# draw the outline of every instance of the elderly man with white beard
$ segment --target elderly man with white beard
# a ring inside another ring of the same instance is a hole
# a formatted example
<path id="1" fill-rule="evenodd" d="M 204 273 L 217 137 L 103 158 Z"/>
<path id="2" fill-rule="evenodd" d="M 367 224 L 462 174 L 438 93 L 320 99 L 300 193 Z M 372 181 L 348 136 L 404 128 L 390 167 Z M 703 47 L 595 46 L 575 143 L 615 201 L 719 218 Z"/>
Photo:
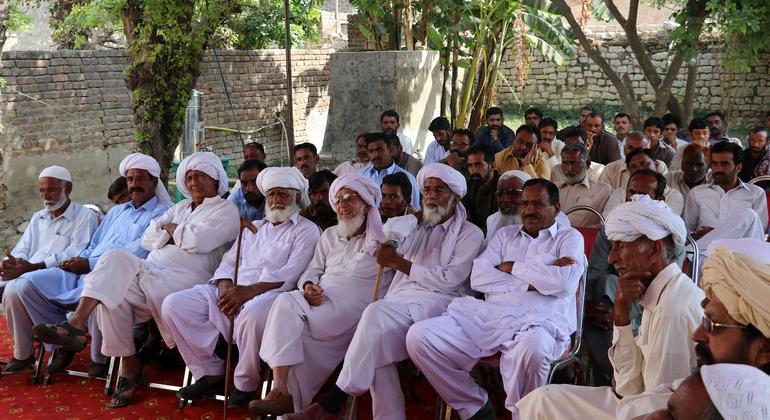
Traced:
<path id="1" fill-rule="evenodd" d="M 466 219 L 467 213 L 460 201 L 466 190 L 466 181 L 462 174 L 447 165 L 436 163 L 424 166 L 417 175 L 418 183 L 424 196 L 422 213 L 389 219 L 384 228 L 387 238 L 400 240 L 397 248 L 387 244 L 380 245 L 377 252 L 377 263 L 397 271 L 385 298 L 370 305 L 364 310 L 344 360 L 341 372 L 334 386 L 323 400 L 298 413 L 286 415 L 285 419 L 329 419 L 338 418 L 349 395 L 360 395 L 369 390 L 372 395 L 374 419 L 405 419 L 405 404 L 395 363 L 409 358 L 404 340 L 409 327 L 418 321 L 440 315 L 454 297 L 464 295 L 473 260 L 482 248 L 483 236 L 481 230 Z"/>
<path id="2" fill-rule="evenodd" d="M 381 194 L 375 182 L 357 173 L 349 173 L 333 181 L 329 192 L 330 202 L 338 217 L 339 225 L 328 229 L 323 233 L 310 263 L 297 284 L 299 290 L 280 295 L 271 308 L 264 334 L 260 356 L 273 370 L 274 384 L 273 389 L 264 400 L 253 401 L 249 407 L 252 414 L 259 416 L 284 414 L 306 408 L 327 378 L 342 360 L 364 309 L 371 302 L 377 276 L 376 249 L 385 239 L 378 210 Z M 393 270 L 385 270 L 378 295 L 384 295 L 393 275 Z"/>
<path id="3" fill-rule="evenodd" d="M 43 342 L 61 345 L 66 351 L 81 351 L 85 345 L 86 337 L 82 330 L 88 317 L 95 311 L 98 325 L 103 335 L 102 352 L 106 356 L 122 358 L 122 369 L 116 390 L 107 406 L 111 408 L 122 407 L 131 403 L 143 379 L 141 362 L 137 356 L 133 336 L 133 325 L 154 319 L 163 338 L 170 347 L 174 345 L 173 338 L 160 317 L 162 300 L 172 293 L 192 287 L 209 279 L 219 261 L 238 233 L 240 215 L 235 205 L 219 196 L 227 192 L 228 178 L 219 158 L 212 152 L 198 152 L 187 157 L 180 163 L 176 176 L 177 186 L 186 198 L 167 210 L 164 214 L 150 222 L 142 238 L 142 247 L 150 252 L 145 261 L 125 249 L 113 249 L 103 254 L 90 274 L 86 276 L 80 300 L 74 316 L 68 321 L 55 326 L 39 324 L 34 327 L 35 336 Z"/>
<path id="4" fill-rule="evenodd" d="M 558 187 L 545 179 L 533 179 L 524 184 L 520 203 L 521 225 L 508 226 L 498 231 L 485 250 L 474 262 L 471 277 L 471 288 L 485 295 L 483 300 L 468 296 L 454 299 L 444 315 L 415 323 L 406 336 L 406 344 L 410 357 L 445 401 L 458 412 L 461 419 L 494 420 L 496 416 L 488 395 L 470 375 L 470 371 L 480 359 L 501 352 L 500 369 L 506 394 L 505 405 L 517 419 L 516 403 L 530 391 L 546 384 L 551 361 L 560 356 L 569 346 L 570 336 L 576 329 L 575 295 L 586 265 L 581 234 L 570 226 L 569 220 L 560 211 Z"/>
<path id="5" fill-rule="evenodd" d="M 303 201 L 301 191 L 307 191 L 307 181 L 299 170 L 293 167 L 275 168 L 261 170 L 256 180 L 259 190 L 266 198 L 266 213 L 264 219 L 252 222 L 258 231 L 253 233 L 247 229 L 243 233 L 241 262 L 236 262 L 237 243 L 225 254 L 218 268 L 208 282 L 170 295 L 163 302 L 162 317 L 196 382 L 179 390 L 177 394 L 181 399 L 196 400 L 221 388 L 224 380 L 225 362 L 214 353 L 220 335 L 228 337 L 232 316 L 235 323 L 234 339 L 239 347 L 239 359 L 235 369 L 235 389 L 228 402 L 235 406 L 245 406 L 252 397 L 260 382 L 259 365 L 259 352 L 266 320 L 273 301 L 283 292 L 293 289 L 312 256 L 320 233 L 314 223 L 299 215 L 299 203 Z M 238 285 L 233 284 L 234 266 L 240 263 Z"/>

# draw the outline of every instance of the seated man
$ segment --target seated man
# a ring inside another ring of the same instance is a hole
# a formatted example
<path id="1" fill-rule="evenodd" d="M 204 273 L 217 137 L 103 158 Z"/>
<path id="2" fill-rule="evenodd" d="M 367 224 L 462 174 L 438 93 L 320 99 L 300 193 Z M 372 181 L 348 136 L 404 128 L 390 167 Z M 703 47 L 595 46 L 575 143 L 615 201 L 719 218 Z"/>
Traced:
<path id="1" fill-rule="evenodd" d="M 328 170 L 320 170 L 312 175 L 308 180 L 310 204 L 303 208 L 299 214 L 314 223 L 323 231 L 329 227 L 337 224 L 337 217 L 329 203 L 329 191 L 331 183 L 338 177 Z"/>
<path id="2" fill-rule="evenodd" d="M 44 209 L 33 214 L 22 236 L 0 267 L 0 280 L 13 280 L 26 273 L 49 268 L 55 268 L 61 263 L 77 255 L 87 247 L 92 235 L 97 227 L 98 221 L 95 213 L 70 199 L 73 186 L 71 175 L 64 167 L 52 166 L 44 169 L 38 177 L 39 190 L 43 201 Z"/>
<path id="3" fill-rule="evenodd" d="M 267 167 L 262 161 L 256 160 L 246 160 L 238 169 L 238 174 L 240 186 L 233 191 L 226 199 L 235 204 L 238 208 L 241 217 L 248 221 L 260 220 L 264 217 L 265 209 L 265 198 L 259 191 L 256 185 L 256 179 L 259 173 Z"/>
<path id="4" fill-rule="evenodd" d="M 624 159 L 618 160 L 606 165 L 598 182 L 606 184 L 613 188 L 622 188 L 626 185 L 631 174 L 629 166 L 629 156 L 634 150 L 641 149 L 650 149 L 650 141 L 640 133 L 634 132 L 627 135 L 624 147 Z M 656 163 L 653 169 L 665 175 L 667 168 L 665 164 L 657 159 L 657 155 L 653 154 L 653 161 Z"/>
<path id="5" fill-rule="evenodd" d="M 208 282 L 169 295 L 162 303 L 162 318 L 195 380 L 193 384 L 180 389 L 177 394 L 181 399 L 197 400 L 223 385 L 226 363 L 213 352 L 220 336 L 228 337 L 231 322 L 235 323 L 234 338 L 239 350 L 239 358 L 235 370 L 235 389 L 228 401 L 235 406 L 246 406 L 260 383 L 259 360 L 258 355 L 268 313 L 273 302 L 283 291 L 292 290 L 310 260 L 319 237 L 319 230 L 312 222 L 298 215 L 300 192 L 306 181 L 295 168 L 266 168 L 257 179 L 259 189 L 267 198 L 267 212 L 264 219 L 255 221 L 256 234 L 246 229 L 243 233 L 240 263 L 236 261 L 237 243 L 233 244 Z M 238 285 L 233 284 L 234 266 L 239 263 Z"/>
<path id="6" fill-rule="evenodd" d="M 621 159 L 620 151 L 620 143 L 616 137 L 606 132 L 602 114 L 598 112 L 592 112 L 586 117 L 585 121 L 581 127 L 586 133 L 588 141 L 593 145 L 589 147 L 591 159 L 591 161 L 607 165 L 614 161 Z"/>
<path id="7" fill-rule="evenodd" d="M 141 259 L 147 257 L 147 251 L 141 247 L 141 237 L 151 220 L 163 214 L 171 205 L 165 186 L 159 181 L 160 167 L 154 158 L 138 153 L 132 153 L 122 160 L 119 167 L 120 175 L 126 176 L 131 202 L 111 208 L 91 239 L 87 248 L 75 256 L 67 259 L 52 268 L 25 273 L 7 285 L 3 295 L 3 305 L 14 344 L 14 356 L 4 373 L 20 372 L 34 363 L 33 325 L 43 323 L 57 323 L 65 320 L 65 308 L 75 304 L 80 296 L 85 278 L 95 267 L 103 254 L 114 248 L 121 248 Z M 106 359 L 100 352 L 100 337 L 93 318 L 89 324 L 92 336 L 91 363 L 88 373 L 96 376 L 106 370 Z M 70 352 L 60 351 L 56 360 L 47 368 L 49 373 L 57 372 L 65 368 L 71 361 L 74 354 Z M 52 350 L 53 346 L 46 346 L 47 350 Z M 86 328 L 84 319 L 81 328 Z"/>
<path id="8" fill-rule="evenodd" d="M 470 176 L 467 166 L 467 161 L 468 155 L 473 139 L 473 134 L 470 130 L 464 129 L 457 129 L 453 131 L 450 143 L 450 153 L 446 158 L 439 161 L 450 166 L 454 169 L 460 172 L 467 178 Z"/>
<path id="9" fill-rule="evenodd" d="M 390 151 L 390 147 L 393 143 L 392 137 L 382 133 L 365 133 L 364 135 L 367 145 L 370 163 L 362 169 L 359 173 L 374 181 L 377 185 L 381 185 L 383 177 L 398 172 L 404 173 L 409 179 L 412 186 L 412 194 L 410 198 L 410 205 L 416 209 L 420 209 L 420 195 L 416 181 L 413 175 L 404 169 L 396 165 L 392 158 Z"/>
<path id="10" fill-rule="evenodd" d="M 637 195 L 630 201 L 619 206 L 610 214 L 605 229 L 612 246 L 608 261 L 616 267 L 619 275 L 614 307 L 613 344 L 608 353 L 614 370 L 615 387 L 587 387 L 568 385 L 550 385 L 532 392 L 517 404 L 522 419 L 541 418 L 545 419 L 566 418 L 595 419 L 613 417 L 620 398 L 640 393 L 689 374 L 696 364 L 694 347 L 687 337 L 698 327 L 703 314 L 700 304 L 704 296 L 702 292 L 674 261 L 674 248 L 683 244 L 686 233 L 682 219 L 670 211 L 666 205 L 645 195 Z M 631 315 L 633 303 L 640 300 L 643 307 L 642 323 L 637 337 L 632 334 Z"/>
<path id="11" fill-rule="evenodd" d="M 565 217 L 557 218 L 560 214 L 558 188 L 548 180 L 534 179 L 525 183 L 521 197 L 520 212 L 523 224 L 499 229 L 483 253 L 474 261 L 471 277 L 471 288 L 485 295 L 483 300 L 468 296 L 454 299 L 444 315 L 415 323 L 407 333 L 406 345 L 411 359 L 447 403 L 458 412 L 460 418 L 495 419 L 494 409 L 488 396 L 470 375 L 470 371 L 480 359 L 501 352 L 500 368 L 507 397 L 505 404 L 516 419 L 517 410 L 515 405 L 524 395 L 546 383 L 551 361 L 557 358 L 569 347 L 571 334 L 576 330 L 575 296 L 585 267 L 582 236 Z"/>
<path id="12" fill-rule="evenodd" d="M 678 146 L 676 155 L 673 160 L 669 170 L 677 170 L 682 169 L 681 166 L 684 148 L 691 144 L 696 144 L 704 148 L 706 154 L 707 162 L 709 161 L 710 157 L 709 139 L 710 133 L 707 120 L 701 118 L 696 118 L 691 120 L 688 126 L 688 133 L 691 139 L 691 143 Z"/>
<path id="13" fill-rule="evenodd" d="M 742 169 L 739 174 L 739 178 L 744 182 L 748 182 L 757 177 L 770 175 L 770 142 L 768 142 L 768 128 L 759 126 L 750 131 L 747 142 L 749 146 L 743 152 L 743 164 Z"/>
<path id="14" fill-rule="evenodd" d="M 403 216 L 415 213 L 415 210 L 409 205 L 409 197 L 411 197 L 412 187 L 411 183 L 405 174 L 398 172 L 386 176 L 383 178 L 381 186 L 382 199 L 379 208 L 381 216 L 383 222 L 393 217 Z"/>
<path id="15" fill-rule="evenodd" d="M 665 175 L 667 185 L 679 191 L 683 196 L 686 199 L 691 189 L 699 185 L 710 183 L 712 181 L 708 163 L 706 156 L 705 149 L 697 144 L 690 144 L 683 149 L 682 158 L 682 170 L 668 171 Z"/>
<path id="16" fill-rule="evenodd" d="M 367 164 L 369 160 L 365 141 L 363 135 L 358 135 L 355 140 L 355 159 L 346 161 L 341 163 L 335 168 L 334 173 L 338 177 L 351 172 L 357 172 Z"/>
<path id="17" fill-rule="evenodd" d="M 586 139 L 582 131 L 576 128 L 569 128 L 564 133 L 564 144 L 581 143 L 590 151 L 591 149 L 592 143 Z M 590 160 L 590 153 L 587 163 L 589 165 L 587 169 L 587 178 L 593 183 L 598 183 L 601 176 L 606 166 Z M 550 180 L 558 185 L 558 183 L 564 181 L 564 176 L 561 165 L 560 163 L 553 166 L 551 173 Z"/>
<path id="18" fill-rule="evenodd" d="M 763 239 L 768 226 L 768 213 L 767 200 L 763 189 L 755 185 L 745 183 L 738 178 L 742 165 L 742 148 L 726 140 L 712 145 L 710 166 L 714 183 L 696 186 L 689 193 L 684 212 L 684 218 L 688 231 L 697 242 L 700 250 L 707 250 L 709 243 L 716 239 L 727 239 L 748 238 Z"/>
<path id="19" fill-rule="evenodd" d="M 585 205 L 592 207 L 602 213 L 611 192 L 611 188 L 605 184 L 591 182 L 587 176 L 587 170 L 590 164 L 589 157 L 589 150 L 581 143 L 571 143 L 564 146 L 561 150 L 561 169 L 564 175 L 564 181 L 555 184 L 559 190 L 561 208 L 566 212 L 574 206 Z M 589 211 L 577 211 L 568 215 L 571 225 L 577 227 L 587 227 L 599 225 L 601 221 L 598 216 Z"/>
<path id="20" fill-rule="evenodd" d="M 128 187 L 126 179 L 124 176 L 119 176 L 110 186 L 108 190 L 108 199 L 113 203 L 117 205 L 120 204 L 124 204 L 131 201 L 131 196 L 128 190 Z"/>
<path id="21" fill-rule="evenodd" d="M 488 146 L 493 153 L 497 153 L 512 145 L 515 135 L 513 131 L 504 124 L 504 117 L 502 109 L 498 107 L 489 107 L 485 113 L 487 125 L 478 129 L 474 136 L 474 145 L 479 144 L 484 144 Z"/>
<path id="22" fill-rule="evenodd" d="M 405 170 L 415 177 L 423 165 L 422 162 L 411 154 L 406 152 L 402 146 L 399 137 L 385 133 L 390 137 L 391 143 L 389 147 L 390 153 L 393 160 L 397 166 Z M 365 167 L 367 165 L 363 165 L 361 168 Z M 368 153 L 367 155 L 367 161 L 368 159 Z M 360 173 L 360 168 L 358 172 Z"/>
<path id="23" fill-rule="evenodd" d="M 187 157 L 179 165 L 176 176 L 177 186 L 186 198 L 149 223 L 140 242 L 143 248 L 150 251 L 146 261 L 123 249 L 113 249 L 103 255 L 93 270 L 85 279 L 78 306 L 73 317 L 56 325 L 37 324 L 34 329 L 36 337 L 44 342 L 61 345 L 66 351 L 80 351 L 87 345 L 84 328 L 91 313 L 95 311 L 98 325 L 103 337 L 101 352 L 110 357 L 122 357 L 122 370 L 118 385 L 107 407 L 114 408 L 130 405 L 142 381 L 141 363 L 137 356 L 132 332 L 134 325 L 154 319 L 163 338 L 169 347 L 174 347 L 174 341 L 160 315 L 162 300 L 170 294 L 203 283 L 211 277 L 223 254 L 237 236 L 240 218 L 236 206 L 221 197 L 227 190 L 227 176 L 218 156 L 210 152 L 198 152 Z"/>
<path id="24" fill-rule="evenodd" d="M 249 407 L 252 414 L 259 416 L 284 414 L 306 408 L 328 377 L 342 361 L 363 311 L 372 300 L 378 269 L 375 256 L 377 244 L 386 241 L 377 207 L 380 200 L 380 191 L 372 181 L 358 174 L 349 174 L 336 180 L 331 187 L 332 202 L 340 220 L 336 228 L 325 230 L 316 248 L 313 258 L 297 284 L 299 290 L 280 295 L 273 304 L 267 319 L 260 356 L 273 369 L 274 387 L 265 399 L 252 402 Z M 381 282 L 380 296 L 385 294 L 394 272 L 388 269 Z"/>
<path id="25" fill-rule="evenodd" d="M 664 163 L 667 167 L 671 164 L 676 152 L 676 150 L 670 146 L 663 140 L 662 135 L 664 128 L 664 124 L 662 119 L 657 117 L 651 117 L 644 121 L 643 128 L 644 134 L 650 143 L 650 148 L 656 155 L 658 161 Z"/>
<path id="26" fill-rule="evenodd" d="M 308 142 L 301 143 L 294 146 L 294 157 L 295 161 L 294 166 L 301 171 L 307 180 L 313 173 L 317 172 L 320 159 L 316 146 Z"/>
<path id="27" fill-rule="evenodd" d="M 628 155 L 625 161 L 618 161 L 627 164 L 628 171 L 622 177 L 625 181 L 627 186 L 628 180 L 633 174 L 646 169 L 653 170 L 663 175 L 664 173 L 659 170 L 661 168 L 656 169 L 657 159 L 656 155 L 649 149 L 634 149 Z M 684 199 L 681 193 L 677 190 L 666 186 L 664 193 L 666 203 L 673 212 L 678 215 L 682 214 L 684 207 Z M 613 189 L 605 205 L 604 213 L 605 219 L 616 206 L 625 201 L 626 192 L 623 187 L 618 187 Z"/>
<path id="28" fill-rule="evenodd" d="M 415 155 L 414 147 L 414 143 L 411 138 L 402 131 L 400 131 L 400 115 L 394 110 L 385 110 L 380 117 L 380 130 L 384 133 L 396 137 L 399 141 L 399 145 L 402 146 L 404 152 L 410 155 Z"/>
<path id="29" fill-rule="evenodd" d="M 492 165 L 492 161 L 493 157 L 486 145 L 475 145 L 469 149 L 467 167 L 470 175 L 467 179 L 467 192 L 462 201 L 469 214 L 469 220 L 481 229 L 486 234 L 486 221 L 488 217 L 497 211 L 497 202 L 495 192 L 497 186 L 499 175 L 494 169 Z"/>
<path id="30" fill-rule="evenodd" d="M 486 233 L 485 246 L 492 239 L 497 231 L 502 228 L 514 224 L 520 224 L 521 220 L 519 214 L 519 206 L 522 187 L 524 183 L 532 179 L 527 173 L 517 170 L 514 170 L 503 173 L 498 179 L 497 184 L 496 196 L 498 211 L 489 216 L 486 221 Z"/>
<path id="31" fill-rule="evenodd" d="M 262 162 L 266 162 L 266 155 L 264 147 L 261 143 L 253 141 L 244 145 L 242 149 L 242 153 L 244 161 L 253 160 L 258 160 Z"/>
<path id="32" fill-rule="evenodd" d="M 552 170 L 554 166 L 561 163 L 561 150 L 565 143 L 565 142 L 556 138 L 558 127 L 557 121 L 549 117 L 547 117 L 538 122 L 539 140 L 538 146 L 547 156 L 548 163 Z"/>
<path id="33" fill-rule="evenodd" d="M 534 178 L 540 178 L 549 179 L 550 175 L 550 167 L 544 153 L 536 146 L 538 142 L 537 130 L 527 125 L 522 125 L 516 131 L 516 135 L 512 145 L 495 154 L 495 167 L 500 173 L 516 169 L 524 171 Z"/>
<path id="34" fill-rule="evenodd" d="M 450 144 L 451 132 L 449 120 L 445 117 L 440 116 L 432 120 L 428 128 L 428 130 L 432 133 L 434 140 L 428 145 L 425 156 L 422 162 L 424 166 L 431 163 L 437 163 L 447 157 L 450 152 Z"/>
<path id="35" fill-rule="evenodd" d="M 397 271 L 385 298 L 371 304 L 364 310 L 344 360 L 342 369 L 335 385 L 321 401 L 298 413 L 285 416 L 286 419 L 317 419 L 326 416 L 333 417 L 341 412 L 349 395 L 359 395 L 368 390 L 372 393 L 374 418 L 405 418 L 405 404 L 395 363 L 408 358 L 405 340 L 409 327 L 417 321 L 440 315 L 454 297 L 465 294 L 473 259 L 478 255 L 483 239 L 481 230 L 468 221 L 465 209 L 460 201 L 465 192 L 466 184 L 463 175 L 446 165 L 437 163 L 424 166 L 418 177 L 424 196 L 424 209 L 422 213 L 391 219 L 384 227 L 387 237 L 399 236 L 403 238 L 397 249 L 388 243 L 380 245 L 377 252 L 377 263 L 386 268 L 391 268 Z"/>

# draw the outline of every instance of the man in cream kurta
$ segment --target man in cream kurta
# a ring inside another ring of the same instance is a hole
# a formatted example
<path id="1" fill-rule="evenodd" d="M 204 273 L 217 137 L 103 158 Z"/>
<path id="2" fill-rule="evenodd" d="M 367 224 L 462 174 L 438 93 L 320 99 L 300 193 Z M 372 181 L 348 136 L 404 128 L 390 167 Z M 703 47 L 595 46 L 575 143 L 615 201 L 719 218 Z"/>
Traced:
<path id="1" fill-rule="evenodd" d="M 480 359 L 501 352 L 500 368 L 507 397 L 504 405 L 516 416 L 516 402 L 530 391 L 546 384 L 551 361 L 560 356 L 569 347 L 570 335 L 576 328 L 575 295 L 586 265 L 583 253 L 583 238 L 560 211 L 556 186 L 546 179 L 529 180 L 523 187 L 521 213 L 523 224 L 506 227 L 498 231 L 485 250 L 474 262 L 471 278 L 471 288 L 485 295 L 483 300 L 468 296 L 454 299 L 442 316 L 418 322 L 409 329 L 406 342 L 410 357 L 443 399 L 458 412 L 461 419 L 474 418 L 485 419 L 494 418 L 494 410 L 486 393 L 470 375 L 470 371 Z"/>
<path id="2" fill-rule="evenodd" d="M 237 243 L 232 246 L 207 283 L 169 295 L 163 302 L 162 317 L 196 382 L 178 391 L 180 398 L 196 400 L 215 390 L 224 381 L 225 363 L 214 351 L 220 335 L 229 337 L 230 316 L 234 316 L 235 328 L 234 338 L 239 350 L 239 357 L 234 376 L 236 389 L 231 397 L 232 405 L 246 405 L 260 383 L 259 351 L 266 320 L 272 303 L 282 292 L 293 289 L 312 256 L 320 232 L 314 223 L 299 215 L 300 192 L 307 189 L 307 181 L 295 167 L 271 168 L 262 170 L 257 178 L 257 185 L 267 201 L 265 219 L 253 221 L 256 233 L 244 228 L 237 286 L 232 283 L 236 261 Z M 281 198 L 282 193 L 288 193 L 286 197 Z"/>
<path id="3" fill-rule="evenodd" d="M 619 206 L 610 214 L 605 230 L 613 246 L 608 261 L 617 268 L 620 275 L 614 309 L 615 315 L 612 344 L 608 353 L 614 370 L 615 387 L 587 387 L 567 385 L 550 385 L 532 392 L 517 404 L 522 419 L 550 419 L 569 418 L 614 419 L 619 399 L 616 393 L 622 397 L 634 395 L 689 374 L 696 365 L 694 347 L 689 337 L 699 324 L 703 313 L 700 304 L 704 295 L 673 261 L 674 247 L 681 245 L 685 239 L 684 223 L 666 205 L 647 196 L 637 195 L 630 201 Z M 638 336 L 634 338 L 630 321 L 631 306 L 637 297 L 644 308 Z"/>
<path id="4" fill-rule="evenodd" d="M 383 419 L 405 419 L 405 404 L 395 363 L 409 358 L 404 340 L 409 327 L 415 322 L 440 315 L 454 297 L 465 294 L 473 260 L 479 253 L 483 240 L 482 230 L 466 220 L 466 212 L 460 200 L 466 191 L 466 181 L 462 174 L 447 165 L 437 163 L 424 166 L 418 174 L 418 181 L 425 200 L 420 220 L 414 215 L 389 219 L 384 228 L 387 237 L 400 243 L 397 249 L 389 245 L 379 246 L 377 258 L 378 264 L 397 271 L 385 298 L 368 306 L 364 312 L 345 356 L 342 369 L 335 386 L 323 400 L 296 414 L 287 415 L 286 419 L 305 418 L 316 418 L 341 411 L 349 395 L 360 395 L 368 390 L 372 393 L 374 418 Z"/>
<path id="5" fill-rule="evenodd" d="M 559 188 L 560 204 L 563 211 L 567 212 L 573 207 L 581 205 L 592 207 L 601 213 L 604 209 L 606 203 L 611 191 L 610 187 L 604 184 L 591 182 L 587 176 L 589 150 L 581 143 L 572 143 L 564 146 L 561 153 L 562 167 L 565 176 L 564 181 L 553 183 Z M 600 218 L 592 212 L 581 210 L 568 215 L 571 225 L 577 227 L 589 227 L 598 226 L 601 222 Z"/>

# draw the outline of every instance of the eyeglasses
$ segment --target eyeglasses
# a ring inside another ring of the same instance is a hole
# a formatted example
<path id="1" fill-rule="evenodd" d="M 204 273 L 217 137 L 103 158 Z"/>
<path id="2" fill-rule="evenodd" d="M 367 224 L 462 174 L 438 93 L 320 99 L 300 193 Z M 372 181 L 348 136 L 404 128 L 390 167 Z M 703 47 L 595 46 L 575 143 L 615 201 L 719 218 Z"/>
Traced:
<path id="1" fill-rule="evenodd" d="M 342 194 L 344 195 L 335 196 L 332 200 L 333 204 L 337 205 L 341 202 L 346 203 L 350 203 L 354 200 L 360 197 L 358 194 L 352 193 Z"/>
<path id="2" fill-rule="evenodd" d="M 720 323 L 714 322 L 704 314 L 702 318 L 702 325 L 705 333 L 712 334 L 714 328 L 732 328 L 745 329 L 749 327 L 746 325 L 734 324 Z"/>
<path id="3" fill-rule="evenodd" d="M 522 191 L 521 189 L 500 189 L 502 190 L 497 190 L 496 193 L 497 197 L 510 196 L 516 196 L 521 195 Z"/>

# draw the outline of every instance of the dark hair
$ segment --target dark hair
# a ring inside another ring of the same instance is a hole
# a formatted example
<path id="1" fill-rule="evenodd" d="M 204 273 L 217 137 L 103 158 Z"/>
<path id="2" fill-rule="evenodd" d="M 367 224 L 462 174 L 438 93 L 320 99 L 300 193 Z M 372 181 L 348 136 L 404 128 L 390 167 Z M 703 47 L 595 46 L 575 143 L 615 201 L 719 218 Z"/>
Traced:
<path id="1" fill-rule="evenodd" d="M 402 149 L 402 145 L 399 138 L 398 137 L 395 133 L 383 133 L 385 136 L 387 140 L 386 139 L 386 144 L 388 147 L 392 146 L 396 146 Z"/>
<path id="2" fill-rule="evenodd" d="M 433 119 L 430 124 L 428 128 L 429 131 L 448 130 L 450 129 L 450 124 L 448 119 L 444 116 L 440 116 Z"/>
<path id="3" fill-rule="evenodd" d="M 525 124 L 518 127 L 515 132 L 515 135 L 518 135 L 520 132 L 525 131 L 539 137 L 539 132 L 534 128 Z"/>
<path id="4" fill-rule="evenodd" d="M 323 169 L 325 170 L 320 170 L 312 174 L 308 179 L 309 187 L 309 191 L 315 190 L 319 188 L 327 181 L 330 185 L 337 177 L 336 175 L 327 169 Z"/>
<path id="5" fill-rule="evenodd" d="M 307 142 L 306 142 L 295 145 L 293 149 L 296 155 L 296 152 L 302 149 L 306 149 L 311 151 L 313 155 L 313 156 L 317 157 L 318 155 L 316 146 L 311 143 Z"/>
<path id="6" fill-rule="evenodd" d="M 585 142 L 586 137 L 582 130 L 576 127 L 568 127 L 563 133 L 563 138 L 565 139 L 571 137 L 580 137 L 583 142 Z"/>
<path id="7" fill-rule="evenodd" d="M 265 154 L 265 150 L 263 145 L 261 143 L 257 142 L 249 142 L 243 146 L 243 150 L 245 150 L 252 147 L 256 148 L 264 154 Z"/>
<path id="8" fill-rule="evenodd" d="M 128 189 L 127 180 L 125 176 L 120 176 L 113 181 L 109 187 L 107 196 L 110 201 L 116 196 L 122 192 Z"/>
<path id="9" fill-rule="evenodd" d="M 696 118 L 692 120 L 691 120 L 689 124 L 688 129 L 690 131 L 698 129 L 708 129 L 708 121 L 704 118 Z"/>
<path id="10" fill-rule="evenodd" d="M 492 115 L 499 115 L 503 118 L 503 112 L 501 108 L 493 106 L 487 109 L 485 114 L 487 119 L 488 118 Z"/>
<path id="11" fill-rule="evenodd" d="M 651 149 L 647 148 L 637 148 L 639 149 L 634 149 L 626 155 L 625 159 L 628 163 L 635 157 L 642 154 L 647 155 L 653 162 L 657 162 L 657 157 L 655 153 Z"/>
<path id="12" fill-rule="evenodd" d="M 543 113 L 539 108 L 535 107 L 529 107 L 524 113 L 524 115 L 525 117 L 530 114 L 536 114 L 541 120 L 543 117 Z"/>
<path id="13" fill-rule="evenodd" d="M 604 118 L 602 114 L 599 112 L 595 111 L 593 112 L 586 117 L 589 118 L 593 118 L 598 117 L 601 119 L 602 123 L 604 122 Z"/>
<path id="14" fill-rule="evenodd" d="M 710 117 L 714 116 L 718 116 L 722 122 L 725 122 L 725 119 L 724 114 L 719 111 L 714 111 L 709 113 L 704 116 L 704 119 L 708 119 Z"/>
<path id="15" fill-rule="evenodd" d="M 264 170 L 268 166 L 260 160 L 257 159 L 245 160 L 239 167 L 238 172 L 239 179 L 242 172 L 251 170 L 256 169 L 260 172 Z"/>
<path id="16" fill-rule="evenodd" d="M 364 133 L 363 136 L 365 140 L 367 145 L 379 141 L 385 142 L 385 145 L 389 147 L 393 144 L 393 136 L 388 136 L 387 134 L 380 132 L 373 132 L 369 133 Z"/>
<path id="17" fill-rule="evenodd" d="M 536 186 L 540 186 L 544 187 L 547 191 L 549 198 L 549 204 L 553 206 L 559 202 L 559 190 L 557 186 L 552 182 L 548 180 L 540 178 L 532 178 L 524 183 L 522 187 L 522 191 L 529 187 Z"/>
<path id="18" fill-rule="evenodd" d="M 670 124 L 674 123 L 677 127 L 677 128 L 681 127 L 681 119 L 680 117 L 676 115 L 671 113 L 666 113 L 668 114 L 663 115 L 662 119 L 663 123 L 664 126 Z"/>
<path id="19" fill-rule="evenodd" d="M 760 126 L 757 126 L 750 131 L 749 135 L 759 133 L 763 133 L 766 135 L 768 135 L 768 133 L 770 130 L 769 131 L 767 127 Z"/>
<path id="20" fill-rule="evenodd" d="M 395 117 L 398 124 L 399 122 L 400 124 L 400 117 L 398 113 L 394 110 L 386 110 L 381 114 L 380 118 L 380 122 L 382 122 L 383 118 L 387 116 L 390 117 Z"/>
<path id="21" fill-rule="evenodd" d="M 614 115 L 613 121 L 618 118 L 625 118 L 629 119 L 629 122 L 631 119 L 629 114 L 622 112 L 620 112 Z"/>
<path id="22" fill-rule="evenodd" d="M 588 161 L 590 158 L 589 156 L 590 152 L 587 148 L 583 143 L 570 143 L 564 145 L 561 150 L 560 154 L 562 155 L 565 153 L 578 151 L 581 159 Z"/>
<path id="23" fill-rule="evenodd" d="M 494 162 L 494 155 L 490 147 L 486 144 L 475 144 L 469 148 L 468 152 L 468 156 L 475 154 L 484 153 L 484 160 L 488 163 Z"/>
<path id="24" fill-rule="evenodd" d="M 654 170 L 645 168 L 637 172 L 630 176 L 626 189 L 627 189 L 633 179 L 639 176 L 650 176 L 655 178 L 657 183 L 655 193 L 657 197 L 663 197 L 666 187 L 666 180 L 665 176 Z M 639 150 L 650 150 L 648 149 L 636 149 Z"/>
<path id="25" fill-rule="evenodd" d="M 395 186 L 399 187 L 403 196 L 406 201 L 409 201 L 412 194 L 412 185 L 407 175 L 402 172 L 396 172 L 385 176 L 382 180 L 382 185 L 386 184 Z"/>
<path id="26" fill-rule="evenodd" d="M 580 108 L 580 110 L 581 112 L 586 110 L 591 112 L 592 113 L 596 112 L 595 111 L 595 110 L 592 106 L 588 105 L 586 105 Z"/>
<path id="27" fill-rule="evenodd" d="M 542 129 L 542 128 L 547 126 L 551 126 L 556 130 L 558 130 L 558 124 L 556 120 L 552 118 L 548 117 L 541 119 L 538 125 L 538 129 Z"/>
<path id="28" fill-rule="evenodd" d="M 664 124 L 662 119 L 658 117 L 650 117 L 644 121 L 643 127 L 645 128 L 651 126 L 656 126 L 660 130 L 662 131 L 664 127 Z"/>
<path id="29" fill-rule="evenodd" d="M 768 337 L 765 337 L 761 331 L 755 326 L 751 324 L 747 324 L 745 329 L 742 330 L 743 334 L 742 338 L 744 346 L 744 348 L 748 348 L 751 342 L 757 339 L 768 339 Z M 762 366 L 756 366 L 766 374 L 770 375 L 770 362 Z"/>
<path id="30" fill-rule="evenodd" d="M 715 153 L 721 153 L 728 152 L 732 153 L 733 157 L 733 161 L 734 165 L 737 165 L 743 163 L 743 152 L 742 148 L 738 145 L 731 142 L 726 141 L 718 142 L 712 146 L 710 151 L 712 158 Z"/>
<path id="31" fill-rule="evenodd" d="M 473 132 L 469 130 L 464 128 L 460 128 L 453 131 L 452 136 L 453 137 L 457 135 L 463 135 L 467 136 L 470 141 L 473 142 L 474 138 L 474 134 Z"/>

